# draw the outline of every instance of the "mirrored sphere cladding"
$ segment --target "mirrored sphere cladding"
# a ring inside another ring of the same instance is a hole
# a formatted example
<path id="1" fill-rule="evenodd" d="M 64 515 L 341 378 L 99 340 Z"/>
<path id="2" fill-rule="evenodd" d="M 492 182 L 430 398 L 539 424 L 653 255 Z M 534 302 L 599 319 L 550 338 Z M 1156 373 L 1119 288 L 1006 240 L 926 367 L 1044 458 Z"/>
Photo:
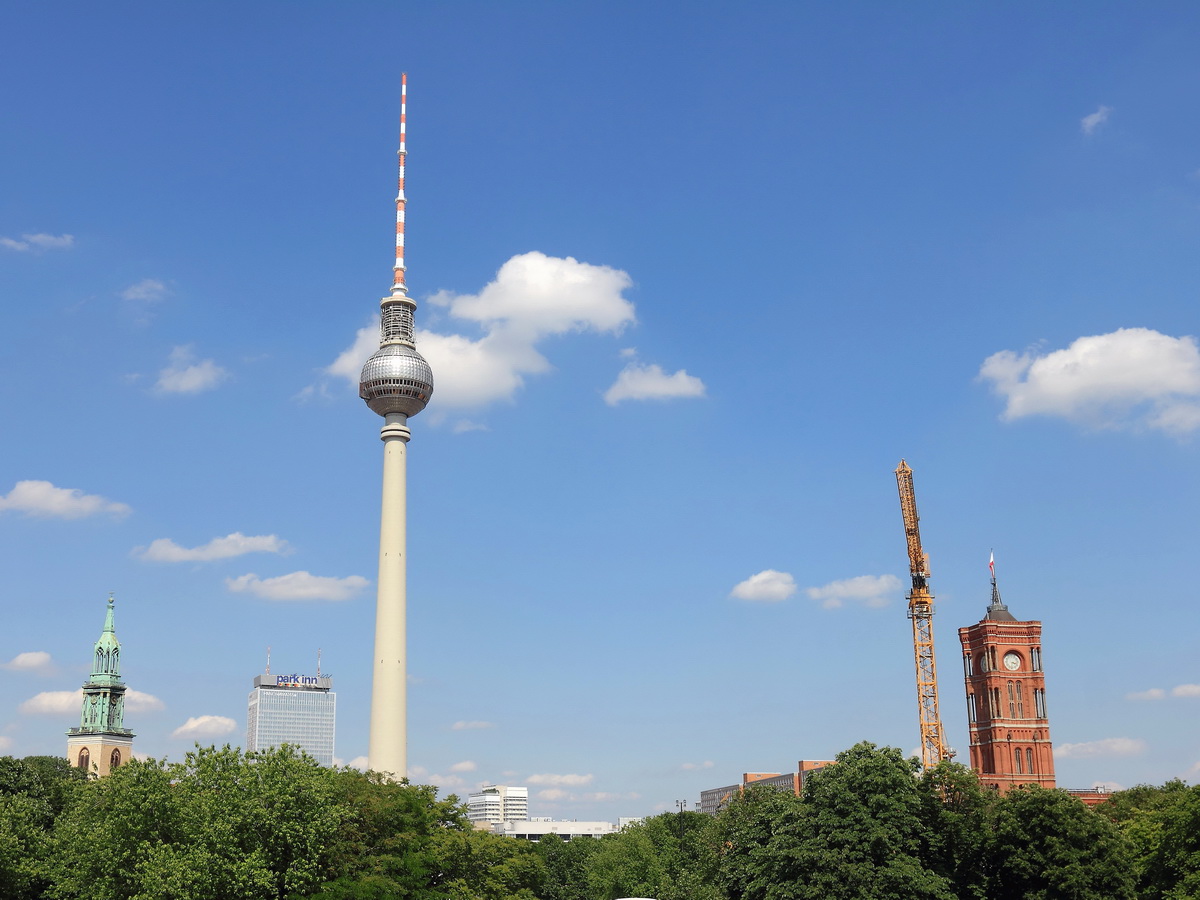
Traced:
<path id="1" fill-rule="evenodd" d="M 397 413 L 412 416 L 423 410 L 431 397 L 433 389 L 433 376 L 428 363 L 413 347 L 399 344 L 389 344 L 379 348 L 365 363 L 360 376 L 360 396 L 375 413 L 381 416 Z"/>

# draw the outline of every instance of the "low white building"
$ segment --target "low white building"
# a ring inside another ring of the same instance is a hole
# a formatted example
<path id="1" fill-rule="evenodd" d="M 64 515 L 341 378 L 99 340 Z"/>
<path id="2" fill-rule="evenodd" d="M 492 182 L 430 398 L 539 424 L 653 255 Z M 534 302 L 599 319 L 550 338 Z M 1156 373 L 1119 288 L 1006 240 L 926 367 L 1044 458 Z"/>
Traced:
<path id="1" fill-rule="evenodd" d="M 506 821 L 492 825 L 492 831 L 497 834 L 536 842 L 548 834 L 556 834 L 565 842 L 577 837 L 598 838 L 615 832 L 619 829 L 610 822 L 588 821 L 561 821 L 544 818 L 516 821 Z"/>
<path id="2" fill-rule="evenodd" d="M 482 786 L 480 791 L 470 793 L 468 797 L 467 810 L 468 819 L 473 822 L 499 823 L 511 820 L 528 820 L 528 788 L 491 784 Z"/>

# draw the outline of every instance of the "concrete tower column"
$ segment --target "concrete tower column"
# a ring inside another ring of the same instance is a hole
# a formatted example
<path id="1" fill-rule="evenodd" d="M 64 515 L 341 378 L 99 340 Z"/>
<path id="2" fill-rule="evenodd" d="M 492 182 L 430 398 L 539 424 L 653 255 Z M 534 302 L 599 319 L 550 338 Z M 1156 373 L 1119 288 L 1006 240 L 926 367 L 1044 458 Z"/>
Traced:
<path id="1" fill-rule="evenodd" d="M 407 695 L 406 630 L 406 511 L 406 468 L 407 444 L 411 435 L 405 414 L 390 413 L 381 432 L 384 450 L 376 622 L 369 748 L 369 768 L 400 778 L 407 774 L 407 740 L 406 717 Z"/>

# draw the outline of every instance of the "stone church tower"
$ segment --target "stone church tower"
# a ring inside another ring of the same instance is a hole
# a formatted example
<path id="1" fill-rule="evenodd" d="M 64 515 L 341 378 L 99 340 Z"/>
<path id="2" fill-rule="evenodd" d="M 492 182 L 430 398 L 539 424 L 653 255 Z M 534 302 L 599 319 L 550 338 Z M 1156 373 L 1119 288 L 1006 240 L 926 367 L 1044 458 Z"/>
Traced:
<path id="1" fill-rule="evenodd" d="M 120 646 L 114 630 L 114 600 L 110 593 L 103 630 L 94 648 L 91 676 L 83 686 L 83 698 L 80 725 L 68 731 L 67 756 L 71 764 L 102 777 L 131 758 L 134 732 L 124 727 L 123 717 L 126 688 L 120 677 Z"/>

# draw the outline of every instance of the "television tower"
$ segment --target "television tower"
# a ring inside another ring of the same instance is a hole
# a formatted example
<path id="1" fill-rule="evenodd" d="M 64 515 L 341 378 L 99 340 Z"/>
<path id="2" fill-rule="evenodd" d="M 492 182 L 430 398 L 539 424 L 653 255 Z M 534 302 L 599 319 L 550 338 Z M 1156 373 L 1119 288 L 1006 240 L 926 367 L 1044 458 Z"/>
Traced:
<path id="1" fill-rule="evenodd" d="M 407 295 L 404 249 L 405 217 L 406 107 L 406 74 L 401 75 L 401 104 L 398 160 L 399 188 L 396 200 L 396 235 L 394 277 L 389 294 L 380 300 L 380 347 L 364 364 L 360 377 L 360 394 L 371 410 L 384 418 L 381 436 L 384 446 L 379 561 L 368 767 L 397 779 L 407 777 L 406 668 L 406 446 L 411 434 L 406 421 L 424 409 L 434 389 L 431 367 L 414 347 L 414 301 Z"/>

